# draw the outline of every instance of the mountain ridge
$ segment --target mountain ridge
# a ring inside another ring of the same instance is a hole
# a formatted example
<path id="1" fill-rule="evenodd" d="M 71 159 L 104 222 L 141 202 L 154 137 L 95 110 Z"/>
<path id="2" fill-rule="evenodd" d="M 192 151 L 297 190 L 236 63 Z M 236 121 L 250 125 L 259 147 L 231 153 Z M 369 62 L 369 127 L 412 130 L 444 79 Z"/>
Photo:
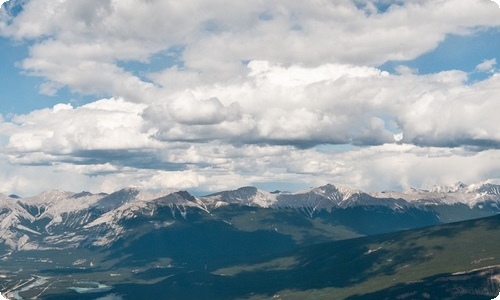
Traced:
<path id="1" fill-rule="evenodd" d="M 1 258 L 0 289 L 9 297 L 19 296 L 23 299 L 98 299 L 119 295 L 127 299 L 157 298 L 196 299 L 408 299 L 491 299 L 498 294 L 500 286 L 500 259 L 498 255 L 500 215 L 416 229 L 308 245 L 271 252 L 291 240 L 270 231 L 257 234 L 228 231 L 229 224 L 199 223 L 192 227 L 171 225 L 171 229 L 165 228 L 136 237 L 107 249 L 89 249 L 17 252 L 7 258 Z"/>
<path id="2" fill-rule="evenodd" d="M 321 186 L 309 188 L 310 189 L 294 192 L 286 192 L 278 191 L 268 192 L 253 186 L 245 186 L 232 190 L 226 190 L 199 196 L 192 196 L 196 198 L 205 199 L 223 196 L 227 198 L 232 194 L 238 193 L 238 197 L 233 196 L 233 200 L 239 200 L 241 204 L 245 204 L 245 199 L 248 200 L 253 196 L 258 195 L 272 200 L 279 195 L 301 195 L 312 193 L 323 196 L 335 202 L 340 202 L 345 201 L 354 196 L 362 194 L 370 195 L 375 198 L 400 198 L 408 202 L 417 201 L 421 198 L 431 198 L 442 199 L 456 197 L 456 203 L 475 204 L 474 201 L 483 201 L 486 195 L 493 196 L 500 196 L 500 185 L 484 182 L 467 185 L 461 182 L 447 186 L 436 185 L 430 189 L 419 189 L 411 188 L 401 191 L 383 190 L 385 191 L 373 191 L 367 192 L 344 185 L 329 183 Z M 77 192 L 66 191 L 58 189 L 51 189 L 45 190 L 36 195 L 25 197 L 21 197 L 17 195 L 7 195 L 0 192 L 0 200 L 12 199 L 37 203 L 46 203 L 63 198 L 78 198 L 90 196 L 98 196 L 105 197 L 116 196 L 119 194 L 133 194 L 140 195 L 139 199 L 144 200 L 159 198 L 177 192 L 184 192 L 192 195 L 187 191 L 170 189 L 158 192 L 151 192 L 131 186 L 109 193 L 92 193 L 87 191 Z M 263 203 L 255 202 L 250 202 L 247 204 L 257 204 L 263 206 L 271 204 L 274 201 L 264 201 Z M 475 194 L 476 197 L 463 197 L 465 194 L 471 196 Z"/>
<path id="3" fill-rule="evenodd" d="M 431 190 L 409 190 L 401 192 L 387 192 L 369 193 L 339 185 L 329 184 L 294 193 L 286 192 L 267 192 L 249 186 L 202 196 L 193 196 L 187 191 L 169 191 L 153 193 L 132 187 L 125 188 L 109 194 L 104 193 L 94 194 L 87 192 L 76 193 L 59 190 L 48 190 L 29 198 L 13 198 L 0 194 L 0 239 L 13 251 L 33 249 L 72 248 L 81 245 L 103 246 L 124 237 L 130 222 L 146 222 L 161 227 L 192 218 L 199 218 L 227 223 L 239 230 L 257 228 L 277 229 L 285 226 L 293 232 L 301 229 L 299 225 L 293 225 L 292 219 L 301 219 L 304 224 L 313 221 L 314 226 L 329 229 L 345 226 L 351 232 L 351 236 L 373 234 L 407 229 L 481 217 L 500 213 L 500 186 L 489 183 L 470 185 L 459 183 L 449 187 L 437 187 Z M 262 224 L 274 224 L 266 227 Z"/>

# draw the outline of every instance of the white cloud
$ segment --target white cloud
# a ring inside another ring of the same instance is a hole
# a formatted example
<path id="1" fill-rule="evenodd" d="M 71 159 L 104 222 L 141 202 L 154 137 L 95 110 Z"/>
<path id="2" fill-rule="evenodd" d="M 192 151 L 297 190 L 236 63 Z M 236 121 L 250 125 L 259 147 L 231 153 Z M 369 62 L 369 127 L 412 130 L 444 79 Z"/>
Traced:
<path id="1" fill-rule="evenodd" d="M 409 66 L 400 65 L 395 68 L 395 70 L 396 72 L 401 75 L 405 75 L 418 74 L 418 70 L 407 67 Z"/>
<path id="2" fill-rule="evenodd" d="M 380 144 L 394 141 L 393 133 L 388 128 L 396 126 L 395 131 L 404 133 L 403 142 L 431 146 L 493 146 L 500 142 L 500 133 L 496 125 L 494 112 L 500 109 L 496 100 L 499 86 L 497 76 L 467 87 L 467 73 L 459 71 L 449 71 L 420 76 L 411 72 L 403 72 L 399 75 L 389 75 L 375 68 L 333 64 L 327 64 L 312 68 L 295 65 L 286 67 L 261 61 L 252 61 L 248 64 L 249 72 L 239 81 L 223 86 L 218 84 L 198 85 L 187 92 L 170 94 L 165 103 L 182 103 L 185 121 L 175 116 L 177 110 L 165 105 L 149 107 L 143 117 L 151 122 L 151 126 L 159 129 L 158 138 L 171 141 L 180 140 L 206 141 L 216 139 L 249 143 L 271 143 L 295 145 L 301 147 L 324 143 Z M 218 109 L 209 114 L 201 106 L 202 100 L 217 96 Z M 200 118 L 202 114 L 207 119 L 204 123 L 213 125 L 203 127 L 189 126 L 188 118 Z M 225 106 L 236 106 L 239 110 L 228 119 Z M 170 113 L 174 118 L 164 118 Z M 176 70 L 182 76 L 183 71 Z"/>
<path id="3" fill-rule="evenodd" d="M 346 65 L 327 65 L 311 68 L 295 65 L 288 67 L 262 62 L 252 62 L 246 78 L 225 87 L 213 84 L 165 96 L 165 104 L 139 104 L 117 99 L 103 99 L 77 108 L 64 104 L 18 116 L 0 124 L 0 133 L 10 138 L 3 150 L 6 171 L 0 191 L 16 191 L 25 193 L 44 187 L 63 184 L 69 190 L 88 189 L 110 191 L 128 185 L 150 188 L 178 188 L 210 191 L 266 182 L 292 182 L 296 186 L 311 186 L 332 182 L 368 189 L 400 188 L 409 186 L 428 187 L 436 183 L 450 183 L 461 180 L 471 182 L 500 177 L 499 153 L 493 145 L 500 140 L 496 123 L 498 77 L 493 77 L 469 86 L 465 85 L 466 73 L 456 71 L 427 75 L 389 75 L 371 67 L 357 67 Z M 379 146 L 354 148 L 347 151 L 322 151 L 312 146 L 323 143 L 373 145 Z M 395 134 L 387 128 L 394 118 L 401 143 L 417 143 L 424 148 L 407 144 L 395 145 Z M 470 150 L 458 147 L 462 144 L 477 147 Z M 41 181 L 39 173 L 52 174 Z"/>
<path id="4" fill-rule="evenodd" d="M 480 72 L 485 72 L 494 71 L 494 68 L 496 64 L 497 63 L 495 58 L 491 59 L 489 59 L 485 60 L 476 66 L 476 70 Z"/>
<path id="5" fill-rule="evenodd" d="M 485 1 L 450 0 L 446 1 L 408 1 L 383 13 L 368 16 L 349 1 L 305 3 L 301 1 L 252 1 L 244 4 L 227 1 L 190 1 L 180 4 L 175 1 L 154 1 L 144 2 L 122 1 L 60 1 L 34 0 L 26 3 L 22 13 L 1 26 L 3 34 L 20 39 L 36 39 L 28 57 L 22 64 L 24 69 L 35 75 L 44 77 L 48 83 L 42 86 L 43 93 L 52 94 L 63 85 L 82 93 L 105 93 L 135 101 L 147 101 L 156 88 L 120 67 L 118 62 L 135 61 L 146 62 L 155 54 L 181 45 L 180 57 L 185 67 L 201 74 L 203 80 L 228 81 L 244 72 L 240 61 L 263 60 L 287 64 L 294 63 L 317 65 L 326 63 L 340 63 L 377 65 L 389 60 L 405 60 L 414 58 L 436 47 L 448 33 L 464 34 L 482 26 L 499 26 L 500 19 Z"/>
<path id="6" fill-rule="evenodd" d="M 194 125 L 207 125 L 218 124 L 226 120 L 233 120 L 239 118 L 239 105 L 235 102 L 231 103 L 229 107 L 225 107 L 218 98 L 213 98 L 198 100 L 195 97 L 192 93 L 185 93 L 174 100 L 168 108 L 167 111 L 172 116 L 173 120 L 181 124 Z"/>
<path id="7" fill-rule="evenodd" d="M 292 182 L 300 186 L 337 182 L 364 188 L 426 186 L 445 181 L 474 181 L 500 177 L 497 165 L 500 134 L 497 124 L 499 77 L 495 75 L 496 59 L 488 59 L 477 65 L 476 71 L 493 73 L 492 77 L 470 84 L 466 72 L 451 70 L 426 75 L 404 66 L 404 62 L 431 51 L 450 34 L 467 35 L 483 29 L 500 26 L 500 19 L 488 0 L 404 1 L 382 13 L 371 0 L 361 9 L 349 1 L 317 1 L 313 3 L 295 0 L 251 1 L 142 1 L 120 0 L 64 1 L 32 0 L 25 3 L 23 11 L 15 17 L 3 8 L 0 14 L 0 35 L 30 42 L 29 56 L 19 64 L 27 74 L 44 78 L 39 92 L 55 96 L 62 87 L 77 93 L 110 97 L 78 107 L 64 104 L 0 120 L 0 154 L 3 158 L 0 191 L 34 191 L 59 184 L 70 190 L 89 189 L 109 191 L 124 185 L 139 185 L 146 188 L 171 187 L 213 190 L 267 182 Z M 403 60 L 395 75 L 382 71 L 377 67 L 389 60 Z M 322 151 L 324 145 L 342 145 L 349 150 Z M 155 57 L 163 57 L 162 64 L 156 65 Z M 51 175 L 40 179 L 40 173 Z"/>
<path id="8" fill-rule="evenodd" d="M 367 190 L 399 189 L 408 187 L 429 188 L 437 183 L 450 184 L 458 181 L 473 182 L 500 178 L 500 150 L 490 150 L 477 153 L 467 151 L 463 149 L 425 148 L 407 145 L 387 145 L 346 150 L 339 150 L 334 147 L 326 150 L 310 149 L 299 150 L 285 146 L 262 147 L 258 146 L 233 147 L 219 144 L 197 144 L 183 150 L 179 148 L 164 151 L 164 156 L 158 155 L 158 163 L 162 160 L 188 165 L 190 169 L 177 171 L 158 170 L 129 167 L 116 167 L 109 165 L 76 165 L 69 163 L 60 163 L 49 166 L 40 166 L 26 165 L 20 168 L 3 163 L 2 169 L 8 171 L 10 175 L 1 177 L 0 191 L 25 195 L 37 193 L 41 188 L 54 187 L 75 191 L 83 190 L 111 192 L 125 186 L 134 186 L 147 189 L 182 189 L 208 191 L 215 191 L 234 188 L 245 185 L 258 185 L 262 183 L 279 183 L 293 189 L 315 186 L 330 182 L 344 184 Z"/>
<path id="9" fill-rule="evenodd" d="M 429 188 L 437 183 L 450 184 L 460 181 L 469 182 L 476 182 L 492 178 L 498 178 L 500 165 L 500 150 L 490 150 L 478 153 L 470 152 L 466 150 L 457 148 L 452 149 L 440 148 L 424 148 L 406 145 L 384 145 L 347 153 L 343 156 L 345 161 L 351 162 L 351 171 L 342 175 L 347 177 L 346 183 L 374 190 L 382 190 L 388 187 L 397 188 L 395 187 L 406 188 L 412 187 L 421 188 Z"/>
<path id="10" fill-rule="evenodd" d="M 54 95 L 61 87 L 68 86 L 72 90 L 84 94 L 111 94 L 117 97 L 123 97 L 130 101 L 141 102 L 147 102 L 155 95 L 155 88 L 151 83 L 145 82 L 136 76 L 112 63 L 87 58 L 88 53 L 81 58 L 78 52 L 82 50 L 78 48 L 68 47 L 57 42 L 50 41 L 42 44 L 33 46 L 31 49 L 32 57 L 24 60 L 22 65 L 31 75 L 44 76 L 47 80 L 41 87 L 40 91 L 45 94 Z M 103 51 L 101 46 L 94 45 L 96 52 Z M 128 48 L 128 45 L 113 45 L 114 47 L 123 48 Z"/>
<path id="11" fill-rule="evenodd" d="M 146 105 L 128 103 L 120 99 L 104 99 L 81 107 L 73 108 L 69 105 L 59 104 L 50 109 L 34 111 L 26 115 L 20 115 L 13 117 L 11 123 L 0 127 L 0 132 L 9 136 L 9 141 L 5 147 L 6 153 L 34 153 L 38 152 L 52 154 L 69 154 L 80 151 L 89 150 L 104 150 L 150 148 L 154 147 L 157 143 L 149 137 L 149 133 L 141 131 L 142 121 L 140 114 Z"/>
<path id="12" fill-rule="evenodd" d="M 370 91 L 364 91 L 365 95 L 355 95 L 361 92 L 357 86 L 366 80 L 370 85 L 386 75 L 374 68 L 345 65 L 326 64 L 315 68 L 308 68 L 295 65 L 286 67 L 262 61 L 251 61 L 248 65 L 247 75 L 229 85 L 223 86 L 219 84 L 199 85 L 192 89 L 166 96 L 165 103 L 172 104 L 151 106 L 145 111 L 144 118 L 151 121 L 151 126 L 159 129 L 158 137 L 162 140 L 188 140 L 207 141 L 216 139 L 239 143 L 264 143 L 293 144 L 299 146 L 311 146 L 318 143 L 344 143 L 375 144 L 393 140 L 391 133 L 384 129 L 384 122 L 378 115 L 382 112 L 375 102 L 370 103 L 372 95 L 377 92 L 375 88 Z M 188 126 L 205 123 L 210 126 Z M 355 101 L 359 102 L 359 106 L 350 107 Z M 180 73 L 181 78 L 184 71 L 175 71 Z M 212 97 L 217 97 L 207 102 Z"/>
<path id="13" fill-rule="evenodd" d="M 404 133 L 404 142 L 413 143 L 420 145 L 447 146 L 453 146 L 468 145 L 482 147 L 493 147 L 498 148 L 500 144 L 500 131 L 493 125 L 496 118 L 493 112 L 500 110 L 499 103 L 494 99 L 500 88 L 500 82 L 497 77 L 492 77 L 484 81 L 470 86 L 455 84 L 450 85 L 447 89 L 443 87 L 437 89 L 424 91 L 419 95 L 408 95 L 408 103 L 404 110 L 398 114 L 397 119 Z M 461 74 L 441 74 L 438 79 L 450 76 L 455 77 Z"/>

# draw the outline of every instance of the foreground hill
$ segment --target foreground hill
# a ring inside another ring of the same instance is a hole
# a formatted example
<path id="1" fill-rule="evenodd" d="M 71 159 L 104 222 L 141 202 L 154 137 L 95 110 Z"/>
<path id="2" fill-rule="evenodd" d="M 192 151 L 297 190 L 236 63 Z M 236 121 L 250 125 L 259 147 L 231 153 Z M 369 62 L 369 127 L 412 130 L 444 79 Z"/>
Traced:
<path id="1" fill-rule="evenodd" d="M 3 257 L 0 269 L 0 290 L 11 296 L 45 299 L 94 299 L 106 296 L 112 299 L 343 299 L 492 299 L 500 290 L 500 240 L 498 232 L 500 228 L 500 214 L 496 216 L 419 229 L 330 242 L 286 250 L 293 240 L 279 235 L 271 235 L 272 231 L 241 232 L 233 230 L 231 226 L 221 227 L 219 223 L 197 223 L 200 227 L 177 224 L 174 231 L 163 228 L 141 235 L 138 231 L 127 239 L 107 247 L 78 248 L 71 251 L 57 250 L 30 250 L 14 252 L 7 258 Z"/>
<path id="2" fill-rule="evenodd" d="M 254 299 L 278 296 L 282 299 L 491 299 L 498 295 L 500 288 L 500 215 L 491 217 L 420 229 L 333 242 L 310 246 L 270 260 L 252 264 L 243 264 L 217 270 L 214 274 L 226 276 L 235 281 L 228 280 L 225 284 L 244 282 L 251 283 L 247 292 L 257 294 Z"/>

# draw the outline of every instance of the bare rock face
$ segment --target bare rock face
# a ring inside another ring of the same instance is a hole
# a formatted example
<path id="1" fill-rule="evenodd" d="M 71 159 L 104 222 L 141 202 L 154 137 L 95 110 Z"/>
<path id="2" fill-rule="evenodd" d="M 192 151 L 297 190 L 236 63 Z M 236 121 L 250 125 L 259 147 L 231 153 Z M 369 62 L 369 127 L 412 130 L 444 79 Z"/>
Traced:
<path id="1" fill-rule="evenodd" d="M 152 193 L 132 188 L 125 188 L 110 194 L 82 192 L 76 193 L 57 190 L 48 190 L 34 197 L 22 198 L 15 196 L 0 195 L 0 241 L 11 251 L 76 248 L 82 246 L 105 246 L 118 240 L 126 234 L 131 226 L 143 226 L 153 223 L 155 227 L 168 226 L 180 220 L 187 220 L 192 216 L 196 218 L 216 219 L 230 224 L 232 220 L 221 218 L 216 212 L 230 207 L 234 214 L 243 214 L 250 208 L 284 211 L 300 216 L 296 220 L 304 218 L 329 226 L 333 225 L 346 226 L 358 235 L 372 234 L 419 227 L 486 216 L 500 213 L 500 186 L 492 184 L 482 184 L 468 185 L 460 182 L 451 186 L 441 186 L 428 190 L 411 189 L 401 192 L 388 191 L 372 193 L 367 193 L 347 187 L 330 184 L 295 193 L 283 192 L 270 193 L 253 187 L 244 187 L 200 197 L 195 197 L 184 191 L 174 192 Z M 276 218 L 271 223 L 276 225 L 280 223 Z M 258 218 L 255 222 L 270 222 Z"/>

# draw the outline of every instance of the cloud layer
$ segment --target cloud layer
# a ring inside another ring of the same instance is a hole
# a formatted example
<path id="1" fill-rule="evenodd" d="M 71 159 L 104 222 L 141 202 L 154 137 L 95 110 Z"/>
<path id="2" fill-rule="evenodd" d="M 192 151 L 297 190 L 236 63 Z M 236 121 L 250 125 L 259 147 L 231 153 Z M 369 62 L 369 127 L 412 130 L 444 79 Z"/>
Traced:
<path id="1" fill-rule="evenodd" d="M 213 190 L 251 184 L 274 184 L 300 188 L 327 182 L 340 182 L 362 188 L 385 189 L 461 181 L 499 180 L 500 130 L 497 125 L 500 85 L 496 58 L 482 57 L 474 71 L 486 74 L 485 79 L 473 82 L 466 70 L 445 70 L 432 74 L 420 74 L 402 63 L 434 50 L 450 34 L 468 36 L 486 30 L 500 30 L 500 10 L 488 0 L 406 1 L 249 1 L 242 3 L 222 0 L 204 1 L 87 1 L 11 0 L 0 9 L 0 34 L 14 42 L 29 44 L 29 56 L 19 63 L 25 74 L 42 78 L 40 93 L 57 96 L 62 88 L 100 99 L 83 104 L 62 104 L 25 114 L 0 118 L 0 139 L 2 162 L 0 192 L 27 192 L 55 186 L 67 189 L 89 189 L 110 191 L 124 185 L 136 185 L 147 188 L 185 188 Z M 402 61 L 394 72 L 383 71 L 382 65 L 389 61 Z M 40 180 L 41 173 L 52 174 Z"/>

